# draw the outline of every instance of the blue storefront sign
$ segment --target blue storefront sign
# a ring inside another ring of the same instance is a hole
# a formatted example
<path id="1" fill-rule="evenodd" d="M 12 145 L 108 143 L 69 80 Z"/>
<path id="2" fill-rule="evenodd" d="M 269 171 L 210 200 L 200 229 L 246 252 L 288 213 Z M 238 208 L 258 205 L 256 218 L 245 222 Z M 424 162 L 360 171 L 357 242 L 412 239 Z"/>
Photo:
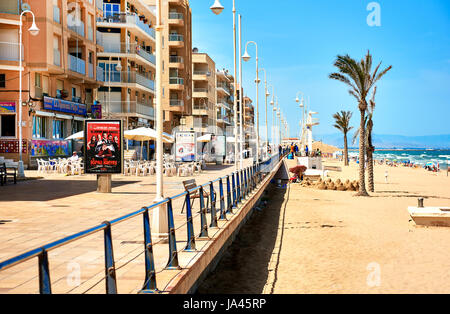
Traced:
<path id="1" fill-rule="evenodd" d="M 86 116 L 87 109 L 85 104 L 75 103 L 76 102 L 67 101 L 60 99 L 53 98 L 45 96 L 44 99 L 44 109 L 49 110 L 57 111 L 67 113 L 75 114 L 79 115 Z"/>

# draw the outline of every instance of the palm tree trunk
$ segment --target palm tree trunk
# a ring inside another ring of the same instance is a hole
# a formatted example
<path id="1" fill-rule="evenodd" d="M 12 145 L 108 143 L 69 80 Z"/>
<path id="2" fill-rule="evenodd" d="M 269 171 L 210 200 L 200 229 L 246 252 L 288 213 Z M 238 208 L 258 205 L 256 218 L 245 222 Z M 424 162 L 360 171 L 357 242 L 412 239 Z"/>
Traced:
<path id="1" fill-rule="evenodd" d="M 370 192 L 374 192 L 374 171 L 373 154 L 372 149 L 373 148 L 369 147 L 367 153 L 367 159 L 368 169 L 367 167 L 368 173 L 368 187 Z"/>
<path id="2" fill-rule="evenodd" d="M 345 166 L 348 166 L 349 165 L 348 160 L 348 148 L 347 135 L 345 132 L 344 137 L 344 150 Z"/>
<path id="3" fill-rule="evenodd" d="M 358 196 L 369 196 L 366 190 L 365 183 L 365 131 L 366 133 L 365 126 L 365 110 L 360 110 L 361 118 L 360 124 L 360 128 L 359 153 L 359 192 L 355 195 Z"/>

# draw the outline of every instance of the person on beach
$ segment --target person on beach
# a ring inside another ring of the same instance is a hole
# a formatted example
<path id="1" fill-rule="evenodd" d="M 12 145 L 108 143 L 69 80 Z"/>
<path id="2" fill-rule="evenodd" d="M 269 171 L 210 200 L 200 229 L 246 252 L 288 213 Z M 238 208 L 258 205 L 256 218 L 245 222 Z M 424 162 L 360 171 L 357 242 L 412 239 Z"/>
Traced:
<path id="1" fill-rule="evenodd" d="M 385 183 L 388 183 L 388 172 L 386 169 L 385 174 Z"/>

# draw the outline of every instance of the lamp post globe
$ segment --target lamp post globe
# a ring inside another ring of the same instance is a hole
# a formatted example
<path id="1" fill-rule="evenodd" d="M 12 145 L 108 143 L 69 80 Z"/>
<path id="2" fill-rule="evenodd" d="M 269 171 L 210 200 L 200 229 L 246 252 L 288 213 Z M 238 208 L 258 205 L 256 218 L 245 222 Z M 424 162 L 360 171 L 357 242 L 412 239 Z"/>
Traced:
<path id="1" fill-rule="evenodd" d="M 210 8 L 214 14 L 218 15 L 221 14 L 224 9 L 224 8 L 221 4 L 219 0 L 215 0 L 214 4 L 210 7 Z"/>

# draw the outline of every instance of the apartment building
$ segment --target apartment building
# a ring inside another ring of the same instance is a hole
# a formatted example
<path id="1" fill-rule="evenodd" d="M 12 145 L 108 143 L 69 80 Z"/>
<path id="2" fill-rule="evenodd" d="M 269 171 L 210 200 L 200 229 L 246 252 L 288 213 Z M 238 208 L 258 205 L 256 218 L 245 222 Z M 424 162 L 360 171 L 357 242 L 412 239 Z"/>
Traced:
<path id="1" fill-rule="evenodd" d="M 234 115 L 233 111 L 234 103 L 234 77 L 229 74 L 227 70 L 223 69 L 222 71 L 218 70 L 216 72 L 216 99 L 217 97 L 216 108 L 217 126 L 219 130 L 221 130 L 222 134 L 227 135 L 234 136 Z"/>
<path id="2" fill-rule="evenodd" d="M 163 26 L 162 37 L 162 73 L 163 95 L 162 101 L 164 124 L 164 132 L 172 133 L 175 128 L 184 128 L 188 126 L 189 120 L 184 118 L 192 115 L 192 15 L 188 0 L 162 0 L 162 22 Z M 156 4 L 156 0 L 142 0 L 146 3 L 155 8 Z"/>
<path id="3" fill-rule="evenodd" d="M 124 129 L 133 129 L 137 127 L 154 127 L 155 117 L 154 99 L 155 95 L 155 76 L 156 70 L 155 41 L 155 34 L 154 25 L 156 21 L 154 13 L 149 6 L 141 0 L 100 0 L 104 14 L 97 19 L 97 42 L 103 47 L 103 51 L 99 52 L 97 62 L 104 74 L 98 79 L 104 82 L 99 89 L 97 99 L 102 107 L 102 114 L 104 118 L 123 120 Z"/>
<path id="4" fill-rule="evenodd" d="M 243 105 L 244 103 L 244 122 L 243 127 L 244 125 L 245 143 L 245 148 L 247 149 L 251 149 L 255 154 L 255 147 L 256 143 L 255 141 L 256 137 L 255 131 L 256 133 L 255 126 L 255 110 L 251 100 L 248 96 L 244 96 L 243 101 L 244 99 Z"/>
<path id="5" fill-rule="evenodd" d="M 29 1 L 29 7 L 36 17 L 36 23 L 41 32 L 35 37 L 28 31 L 32 23 L 32 17 L 29 13 L 23 16 L 22 98 L 24 103 L 19 104 L 19 17 L 23 2 L 19 0 L 1 0 L 0 5 L 0 156 L 10 159 L 18 160 L 19 150 L 19 110 L 22 110 L 23 156 L 25 168 L 35 163 L 36 158 L 66 156 L 71 155 L 73 147 L 72 142 L 63 140 L 68 136 L 83 129 L 83 121 L 91 112 L 97 89 L 101 85 L 97 81 L 97 76 L 103 71 L 96 66 L 97 53 L 103 49 L 96 42 L 95 21 L 103 15 L 103 9 L 93 0 L 68 1 L 64 0 L 40 1 Z"/>
<path id="6" fill-rule="evenodd" d="M 199 53 L 195 48 L 192 57 L 193 89 L 192 104 L 192 116 L 186 118 L 186 125 L 201 135 L 207 133 L 216 133 L 216 121 L 217 117 L 216 108 L 217 99 L 216 90 L 216 75 L 215 62 L 205 53 Z"/>

